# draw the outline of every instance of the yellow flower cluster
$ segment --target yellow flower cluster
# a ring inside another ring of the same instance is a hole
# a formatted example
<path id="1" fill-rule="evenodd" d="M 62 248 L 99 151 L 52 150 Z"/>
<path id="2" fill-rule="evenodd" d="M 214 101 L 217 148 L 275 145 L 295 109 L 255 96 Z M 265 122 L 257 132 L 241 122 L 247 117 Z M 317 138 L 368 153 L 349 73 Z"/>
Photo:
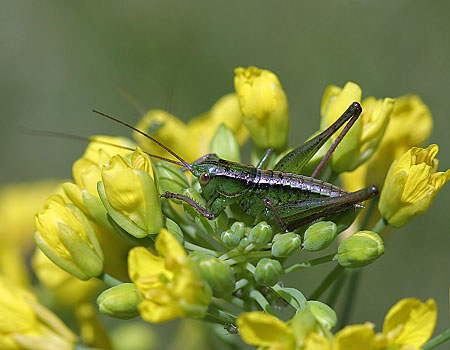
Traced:
<path id="1" fill-rule="evenodd" d="M 156 323 L 168 321 L 180 317 L 187 317 L 200 318 L 204 316 L 209 305 L 211 294 L 210 288 L 201 275 L 195 262 L 189 259 L 184 249 L 172 234 L 163 228 L 158 235 L 155 246 L 159 256 L 155 255 L 143 247 L 137 247 L 132 249 L 129 254 L 129 272 L 130 278 L 137 286 L 142 298 L 138 307 L 141 315 L 147 322 Z"/>
<path id="2" fill-rule="evenodd" d="M 246 343 L 259 346 L 261 350 L 348 350 L 352 349 L 365 350 L 381 350 L 398 349 L 419 350 L 432 335 L 437 319 L 437 312 L 435 300 L 430 299 L 424 303 L 417 299 L 408 298 L 400 301 L 391 308 L 385 318 L 382 333 L 375 334 L 373 324 L 368 322 L 364 324 L 347 326 L 331 337 L 316 327 L 312 327 L 305 322 L 301 325 L 296 319 L 297 315 L 288 322 L 284 322 L 275 317 L 262 312 L 251 312 L 242 314 L 238 319 L 238 323 L 241 337 Z"/>
<path id="3" fill-rule="evenodd" d="M 10 281 L 1 276 L 0 278 L 0 348 L 13 350 L 16 349 L 30 349 L 69 350 L 73 349 L 76 339 L 75 335 L 68 329 L 58 317 L 46 308 L 39 304 L 34 296 L 26 290 L 15 285 Z"/>

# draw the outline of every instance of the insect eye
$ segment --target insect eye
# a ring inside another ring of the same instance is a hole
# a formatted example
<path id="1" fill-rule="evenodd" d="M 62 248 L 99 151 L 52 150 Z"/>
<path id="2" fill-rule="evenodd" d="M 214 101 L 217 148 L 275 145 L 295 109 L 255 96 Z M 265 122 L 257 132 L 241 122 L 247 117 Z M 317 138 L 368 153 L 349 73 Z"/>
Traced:
<path id="1" fill-rule="evenodd" d="M 209 173 L 205 172 L 200 175 L 199 180 L 200 184 L 205 185 L 209 182 L 211 178 Z"/>

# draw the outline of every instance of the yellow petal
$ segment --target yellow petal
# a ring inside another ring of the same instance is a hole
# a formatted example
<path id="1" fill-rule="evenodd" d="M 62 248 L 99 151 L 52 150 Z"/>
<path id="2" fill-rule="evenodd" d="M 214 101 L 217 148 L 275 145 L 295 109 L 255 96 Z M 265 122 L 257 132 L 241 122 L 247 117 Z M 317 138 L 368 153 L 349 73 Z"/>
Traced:
<path id="1" fill-rule="evenodd" d="M 335 335 L 334 342 L 334 350 L 372 350 L 372 345 L 374 341 L 375 337 L 374 326 L 372 323 L 366 322 L 365 324 L 348 326 L 341 330 Z"/>
<path id="2" fill-rule="evenodd" d="M 167 275 L 171 278 L 171 274 L 164 266 L 164 259 L 153 254 L 143 247 L 136 247 L 131 249 L 128 256 L 128 269 L 130 278 L 144 293 L 150 289 L 162 285 L 158 277 L 161 274 Z M 149 283 L 149 275 L 154 277 L 151 283 Z"/>
<path id="3" fill-rule="evenodd" d="M 328 339 L 316 333 L 311 333 L 308 336 L 305 341 L 305 345 L 304 350 L 330 350 L 332 349 L 332 345 Z"/>
<path id="4" fill-rule="evenodd" d="M 237 320 L 237 324 L 239 328 L 239 332 L 243 340 L 247 343 L 253 345 L 268 346 L 285 342 L 293 342 L 294 335 L 291 328 L 286 323 L 271 315 L 261 312 L 256 311 L 254 312 L 248 312 L 240 315 Z"/>
<path id="5" fill-rule="evenodd" d="M 182 262 L 187 255 L 186 251 L 184 249 L 175 237 L 170 232 L 163 228 L 159 232 L 155 245 L 156 249 L 160 255 L 166 258 L 166 263 L 169 269 L 173 268 L 172 263 L 175 262 Z"/>
<path id="6" fill-rule="evenodd" d="M 424 303 L 417 299 L 413 298 L 406 298 L 395 304 L 389 311 L 385 318 L 383 329 L 383 333 L 388 337 L 390 344 L 409 345 L 419 347 L 426 343 L 433 333 L 436 324 L 437 316 L 437 307 L 434 299 L 429 299 Z"/>

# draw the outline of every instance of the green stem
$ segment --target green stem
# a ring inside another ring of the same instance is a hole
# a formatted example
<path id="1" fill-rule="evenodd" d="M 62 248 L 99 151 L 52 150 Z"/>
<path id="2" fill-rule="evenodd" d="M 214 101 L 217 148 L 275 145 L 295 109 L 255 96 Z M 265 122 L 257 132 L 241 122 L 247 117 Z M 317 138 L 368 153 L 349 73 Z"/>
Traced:
<path id="1" fill-rule="evenodd" d="M 244 287 L 249 283 L 247 279 L 243 278 L 244 279 L 241 279 L 236 282 L 234 291 L 236 291 Z"/>
<path id="2" fill-rule="evenodd" d="M 342 273 L 345 269 L 340 265 L 336 265 L 325 278 L 322 282 L 311 295 L 308 299 L 309 300 L 316 300 L 325 292 L 327 288 L 331 286 L 335 281 Z"/>
<path id="3" fill-rule="evenodd" d="M 241 309 L 241 310 L 245 310 L 245 304 L 244 300 L 241 299 L 234 296 L 225 296 L 221 298 L 224 300 L 235 307 Z"/>
<path id="4" fill-rule="evenodd" d="M 219 255 L 220 254 L 216 251 L 206 248 L 199 246 L 189 242 L 185 241 L 184 243 L 184 247 L 192 251 L 201 251 L 209 254 L 215 257 L 218 257 Z"/>
<path id="5" fill-rule="evenodd" d="M 384 218 L 380 218 L 380 219 L 375 225 L 372 229 L 372 231 L 378 233 L 378 234 L 385 228 L 389 225 L 387 221 Z"/>
<path id="6" fill-rule="evenodd" d="M 103 273 L 96 277 L 101 280 L 110 287 L 113 287 L 122 284 L 123 282 L 117 279 L 106 273 Z"/>
<path id="7" fill-rule="evenodd" d="M 360 226 L 363 230 L 366 228 L 370 221 L 375 211 L 377 201 L 375 200 L 377 199 L 372 199 L 369 204 L 369 206 L 366 211 L 361 225 Z"/>
<path id="8" fill-rule="evenodd" d="M 342 287 L 346 279 L 347 274 L 343 273 L 341 273 L 338 277 L 338 278 L 332 286 L 332 288 L 326 301 L 326 304 L 332 307 L 335 305 L 336 301 L 339 296 L 341 291 L 342 291 Z"/>
<path id="9" fill-rule="evenodd" d="M 294 271 L 301 270 L 317 265 L 330 262 L 334 260 L 336 253 L 334 253 L 329 255 L 314 259 L 300 263 L 297 263 L 292 265 L 285 268 L 285 273 L 289 273 Z"/>
<path id="10" fill-rule="evenodd" d="M 361 273 L 361 270 L 350 270 L 350 279 L 349 286 L 344 303 L 342 315 L 338 325 L 338 329 L 342 329 L 346 325 L 348 320 L 350 316 L 354 305 L 357 292 L 359 285 Z"/>
<path id="11" fill-rule="evenodd" d="M 255 252 L 250 252 L 247 256 L 249 259 L 258 258 L 272 257 L 272 252 L 270 251 L 253 251 Z"/>
<path id="12" fill-rule="evenodd" d="M 230 265 L 233 265 L 244 262 L 246 259 L 246 257 L 244 256 L 236 256 L 238 257 L 228 259 L 224 261 L 226 263 Z"/>
<path id="13" fill-rule="evenodd" d="M 436 336 L 430 340 L 424 345 L 422 347 L 423 350 L 430 350 L 443 343 L 449 340 L 450 338 L 450 328 L 440 334 Z"/>
<path id="14" fill-rule="evenodd" d="M 269 303 L 262 293 L 257 290 L 252 290 L 249 295 L 249 297 L 256 301 L 260 306 L 265 312 L 270 314 L 275 315 L 274 311 Z"/>

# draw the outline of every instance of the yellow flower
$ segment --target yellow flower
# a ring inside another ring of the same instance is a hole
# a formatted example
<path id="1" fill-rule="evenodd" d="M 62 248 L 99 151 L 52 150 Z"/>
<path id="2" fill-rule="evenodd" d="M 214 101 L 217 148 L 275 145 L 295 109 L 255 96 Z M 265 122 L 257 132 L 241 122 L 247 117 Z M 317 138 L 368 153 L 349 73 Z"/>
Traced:
<path id="1" fill-rule="evenodd" d="M 362 325 L 355 325 L 347 326 L 336 334 L 334 338 L 334 350 L 387 350 L 391 349 L 408 350 L 419 350 L 428 340 L 431 336 L 435 327 L 437 318 L 437 310 L 435 301 L 430 299 L 424 303 L 417 299 L 413 298 L 407 298 L 401 300 L 390 309 L 385 318 L 382 333 L 375 334 L 373 324 L 368 322 Z"/>
<path id="2" fill-rule="evenodd" d="M 189 259 L 184 249 L 172 234 L 162 228 L 156 240 L 156 249 L 160 256 L 155 255 L 143 247 L 135 247 L 130 251 L 128 261 L 130 278 L 136 285 L 141 295 L 141 301 L 138 307 L 140 314 L 145 321 L 152 323 L 158 323 L 168 321 L 180 317 L 203 317 L 209 305 L 211 294 L 210 288 L 202 278 L 194 261 Z"/>
<path id="3" fill-rule="evenodd" d="M 234 85 L 237 94 L 239 98 L 239 102 L 243 117 L 244 123 L 249 131 L 255 144 L 261 148 L 269 148 L 282 149 L 286 147 L 287 140 L 289 129 L 289 111 L 287 99 L 278 78 L 274 73 L 251 66 L 247 68 L 240 67 L 235 69 Z"/>
<path id="4" fill-rule="evenodd" d="M 243 313 L 237 319 L 240 337 L 248 344 L 260 346 L 259 349 L 276 350 L 332 350 L 332 344 L 328 338 L 329 331 L 321 325 L 312 313 L 305 311 L 299 311 L 289 322 L 284 322 L 275 317 L 264 312 L 257 311 Z"/>
<path id="5" fill-rule="evenodd" d="M 103 167 L 102 174 L 102 180 L 99 184 L 98 190 L 104 206 L 114 221 L 127 232 L 138 238 L 143 238 L 150 234 L 156 234 L 162 225 L 162 218 L 159 195 L 154 182 L 154 175 L 152 165 L 148 156 L 138 148 L 131 156 L 130 160 L 124 158 L 119 155 L 113 157 L 109 163 Z"/>
<path id="6" fill-rule="evenodd" d="M 419 97 L 415 95 L 405 95 L 395 99 L 395 104 L 387 128 L 376 151 L 370 159 L 365 163 L 352 172 L 341 174 L 341 178 L 344 188 L 350 191 L 354 191 L 369 185 L 376 185 L 381 188 L 390 165 L 396 159 L 412 147 L 419 146 L 429 137 L 432 129 L 432 118 L 429 110 Z"/>
<path id="7" fill-rule="evenodd" d="M 56 264 L 64 270 L 78 278 L 84 280 L 97 276 L 103 271 L 103 254 L 96 236 L 93 226 L 79 209 L 72 204 L 64 204 L 63 198 L 59 196 L 53 196 L 47 202 L 44 210 L 36 215 L 35 220 L 36 231 L 34 237 L 37 246 Z"/>
<path id="8" fill-rule="evenodd" d="M 101 179 L 101 171 L 103 166 L 110 161 L 111 157 L 118 154 L 124 157 L 132 152 L 128 149 L 112 146 L 116 145 L 134 149 L 136 145 L 131 141 L 122 137 L 114 137 L 97 135 L 92 137 L 93 141 L 90 142 L 83 156 L 73 163 L 72 172 L 75 183 L 67 182 L 63 184 L 64 191 L 73 203 L 74 203 L 87 214 L 89 214 L 84 202 L 85 198 L 98 198 L 97 184 Z"/>
<path id="9" fill-rule="evenodd" d="M 332 155 L 331 164 L 333 170 L 339 173 L 353 170 L 370 158 L 375 151 L 384 133 L 394 106 L 394 100 L 390 98 L 380 99 L 378 100 L 373 97 L 368 97 L 361 103 L 362 109 L 362 114 L 346 135 Z M 357 84 L 349 82 L 342 88 L 331 85 L 326 90 L 322 99 L 321 110 L 322 119 L 321 122 L 322 131 L 336 121 L 346 110 L 352 102 L 359 102 L 361 99 L 361 89 Z M 338 131 L 332 138 L 336 139 L 339 133 Z"/>
<path id="10" fill-rule="evenodd" d="M 334 346 L 333 350 L 374 350 L 373 345 L 375 337 L 374 326 L 372 323 L 366 322 L 365 324 L 359 325 L 354 325 L 348 326 L 343 329 L 336 334 L 334 340 Z"/>
<path id="11" fill-rule="evenodd" d="M 144 116 L 138 124 L 137 128 L 152 135 L 156 139 L 168 147 L 188 162 L 193 162 L 210 151 L 209 147 L 212 139 L 220 125 L 223 124 L 232 130 L 240 144 L 244 143 L 248 137 L 248 133 L 242 123 L 242 118 L 239 106 L 238 97 L 234 94 L 227 94 L 217 101 L 209 111 L 193 119 L 186 124 L 176 117 L 162 110 L 151 110 Z M 160 147 L 139 133 L 134 133 L 135 138 L 145 151 L 165 157 L 170 157 L 169 154 Z"/>
<path id="12" fill-rule="evenodd" d="M 73 349 L 76 339 L 75 335 L 69 330 L 57 316 L 37 302 L 34 296 L 25 290 L 15 285 L 10 281 L 0 275 L 0 349 L 30 349 L 68 350 Z"/>
<path id="13" fill-rule="evenodd" d="M 388 172 L 383 189 L 380 196 L 379 209 L 383 218 L 387 220 L 389 224 L 395 227 L 400 227 L 406 224 L 416 216 L 424 212 L 430 207 L 433 200 L 436 195 L 450 178 L 450 170 L 443 172 L 436 172 L 438 165 L 438 161 L 435 157 L 438 151 L 438 145 L 431 145 L 425 149 L 414 147 L 393 162 Z"/>
<path id="14" fill-rule="evenodd" d="M 49 259 L 40 249 L 36 249 L 32 259 L 32 267 L 38 278 L 40 283 L 50 290 L 55 296 L 59 303 L 71 307 L 79 303 L 92 297 L 102 286 L 102 282 L 98 280 L 94 279 L 87 281 L 82 281 L 70 274 L 60 268 Z"/>
<path id="15" fill-rule="evenodd" d="M 425 303 L 415 298 L 407 298 L 401 300 L 392 307 L 386 316 L 384 321 L 382 334 L 386 340 L 387 345 L 396 345 L 401 349 L 409 349 L 413 350 L 418 349 L 428 341 L 432 335 L 437 321 L 437 307 L 435 301 L 432 299 L 427 300 Z"/>
<path id="16" fill-rule="evenodd" d="M 239 333 L 244 342 L 248 344 L 259 346 L 272 350 L 295 350 L 295 336 L 292 328 L 286 323 L 271 315 L 265 313 L 263 312 L 255 311 L 253 312 L 247 312 L 238 316 L 237 323 L 239 329 Z"/>
<path id="17" fill-rule="evenodd" d="M 0 248 L 0 273 L 19 285 L 23 286 L 27 286 L 29 282 L 29 278 L 27 268 L 25 262 L 26 256 L 31 252 L 34 247 L 33 237 L 34 229 L 34 223 L 33 216 L 41 207 L 46 198 L 57 188 L 57 182 L 50 180 L 34 182 L 11 184 L 0 188 L 0 239 L 1 243 Z"/>

